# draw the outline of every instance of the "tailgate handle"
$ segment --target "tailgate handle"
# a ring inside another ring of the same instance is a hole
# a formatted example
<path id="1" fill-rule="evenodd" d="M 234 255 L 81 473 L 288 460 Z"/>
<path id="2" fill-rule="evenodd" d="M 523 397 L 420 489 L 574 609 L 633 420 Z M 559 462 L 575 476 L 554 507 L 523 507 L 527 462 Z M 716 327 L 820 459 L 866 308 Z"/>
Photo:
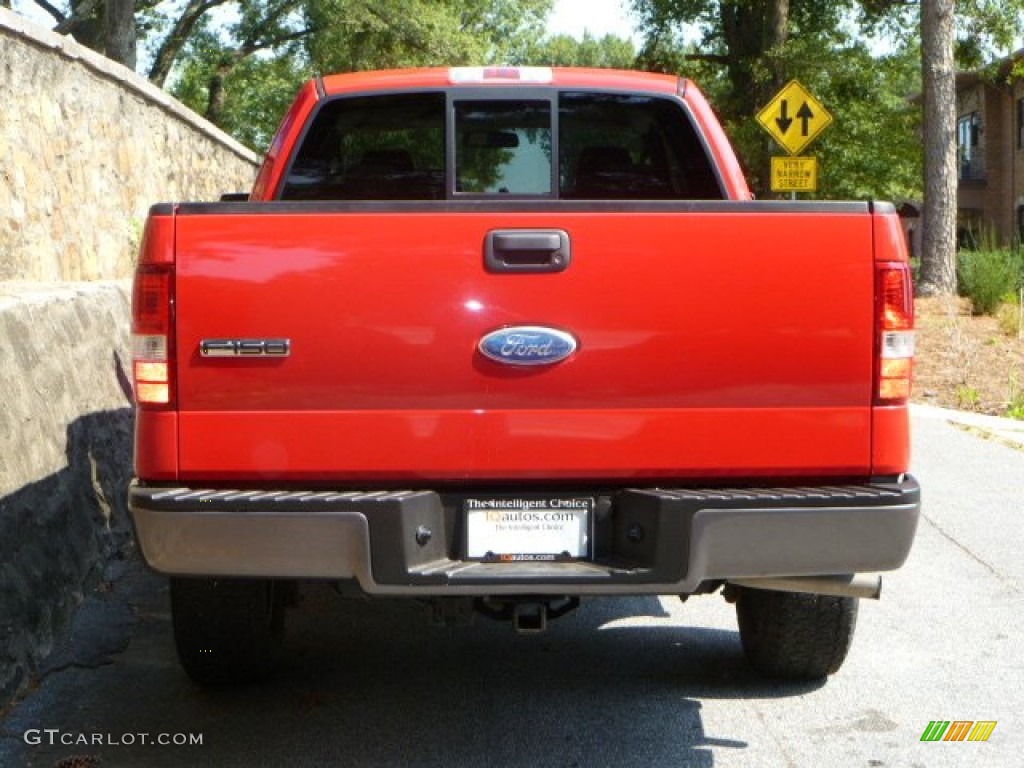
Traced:
<path id="1" fill-rule="evenodd" d="M 487 233 L 485 244 L 485 266 L 488 272 L 501 273 L 522 273 L 561 272 L 568 268 L 571 260 L 570 238 L 564 230 L 517 229 L 515 230 L 493 230 Z"/>

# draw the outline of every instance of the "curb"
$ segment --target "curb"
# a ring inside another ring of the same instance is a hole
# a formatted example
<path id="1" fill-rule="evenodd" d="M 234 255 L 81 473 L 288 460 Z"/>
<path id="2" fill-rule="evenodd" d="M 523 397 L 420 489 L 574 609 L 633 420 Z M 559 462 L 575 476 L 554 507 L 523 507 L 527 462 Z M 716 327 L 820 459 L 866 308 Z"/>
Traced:
<path id="1" fill-rule="evenodd" d="M 911 411 L 913 415 L 926 418 L 939 419 L 980 433 L 985 437 L 999 440 L 1017 448 L 1024 449 L 1024 421 L 982 414 L 961 411 L 920 404 L 911 404 Z"/>

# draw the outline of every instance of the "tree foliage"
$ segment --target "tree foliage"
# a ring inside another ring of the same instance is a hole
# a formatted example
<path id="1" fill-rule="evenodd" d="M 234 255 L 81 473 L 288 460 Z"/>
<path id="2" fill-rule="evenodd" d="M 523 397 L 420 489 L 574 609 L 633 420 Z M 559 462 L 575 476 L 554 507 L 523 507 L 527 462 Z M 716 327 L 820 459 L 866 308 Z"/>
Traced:
<path id="1" fill-rule="evenodd" d="M 819 157 L 823 169 L 819 197 L 835 199 L 880 199 L 885 200 L 918 199 L 921 193 L 922 173 L 920 110 L 908 98 L 920 88 L 917 46 L 907 47 L 882 55 L 873 54 L 864 43 L 851 43 L 827 65 L 807 77 L 807 86 L 830 108 L 835 121 L 809 151 Z"/>
<path id="2" fill-rule="evenodd" d="M 151 81 L 168 88 L 191 107 L 257 149 L 263 148 L 283 110 L 303 80 L 314 74 L 395 67 L 520 62 L 528 60 L 542 34 L 554 0 L 161 0 L 30 0 L 52 16 L 57 32 L 74 34 L 77 41 L 109 55 L 134 68 L 135 60 L 127 55 L 140 45 L 149 51 L 146 67 Z M 129 20 L 136 25 L 127 38 L 124 27 Z M 110 26 L 118 18 L 122 26 Z"/>
<path id="3" fill-rule="evenodd" d="M 313 74 L 417 66 L 499 63 L 526 59 L 534 41 L 540 37 L 553 0 L 275 0 L 254 0 L 236 21 L 215 29 L 205 17 L 196 22 L 185 47 L 179 80 L 171 87 L 177 97 L 252 147 L 262 150 L 299 85 Z"/>
<path id="4" fill-rule="evenodd" d="M 841 35 L 843 7 L 849 0 L 824 3 L 819 0 L 633 0 L 633 7 L 645 32 L 646 44 L 640 57 L 653 66 L 659 65 L 657 52 L 672 54 L 673 41 L 678 41 L 681 25 L 687 25 L 698 34 L 697 42 L 685 59 L 715 65 L 729 84 L 729 93 L 721 93 L 720 108 L 730 113 L 746 112 L 750 103 L 764 103 L 775 89 L 788 81 L 791 67 L 787 44 L 793 37 L 808 41 L 815 37 L 831 49 L 832 35 Z"/>
<path id="5" fill-rule="evenodd" d="M 908 99 L 920 87 L 915 36 L 907 46 L 882 55 L 871 52 L 870 41 L 855 24 L 855 4 L 850 0 L 826 4 L 813 0 L 635 0 L 634 6 L 644 21 L 646 42 L 639 58 L 649 68 L 681 72 L 694 78 L 708 94 L 733 139 L 755 190 L 762 198 L 769 195 L 768 173 L 771 156 L 784 154 L 753 118 L 783 84 L 796 77 L 832 112 L 835 121 L 807 152 L 820 159 L 822 172 L 818 197 L 918 197 L 921 189 L 918 109 Z M 697 32 L 696 40 L 681 44 L 681 29 L 684 22 Z"/>
<path id="6" fill-rule="evenodd" d="M 172 93 L 185 104 L 213 119 L 216 124 L 244 144 L 261 151 L 267 146 L 277 124 L 285 113 L 301 83 L 311 75 L 308 69 L 297 56 L 251 56 L 233 59 L 231 49 L 226 49 L 216 36 L 204 31 L 196 36 L 187 55 L 187 63 L 171 87 Z M 224 62 L 231 62 L 231 67 L 225 70 Z M 193 46 L 201 50 L 191 53 Z"/>
<path id="7" fill-rule="evenodd" d="M 637 51 L 631 41 L 614 35 L 606 35 L 599 38 L 585 32 L 581 40 L 568 35 L 557 35 L 540 41 L 533 46 L 526 61 L 521 63 L 554 66 L 629 69 L 635 68 L 637 64 Z"/>
<path id="8" fill-rule="evenodd" d="M 521 58 L 533 40 L 542 35 L 544 23 L 553 0 L 309 0 L 305 5 L 310 25 L 319 32 L 308 40 L 307 51 L 311 65 L 319 72 L 335 72 L 415 66 L 440 66 L 466 64 L 501 63 Z"/>
<path id="9" fill-rule="evenodd" d="M 301 59 L 300 43 L 314 32 L 302 15 L 303 3 L 299 0 L 251 0 L 241 5 L 237 18 L 225 28 L 213 29 L 203 18 L 198 21 L 187 46 L 190 54 L 180 82 L 172 89 L 180 98 L 217 125 L 231 127 L 225 120 L 229 82 L 246 82 L 254 80 L 267 88 L 281 83 L 281 77 L 289 71 L 298 73 L 297 60 Z M 244 120 L 237 124 L 239 134 L 244 134 L 249 127 Z M 270 103 L 275 103 L 274 92 L 270 90 L 265 96 Z M 195 81 L 202 76 L 206 88 Z M 274 55 L 261 57 L 262 52 Z"/>

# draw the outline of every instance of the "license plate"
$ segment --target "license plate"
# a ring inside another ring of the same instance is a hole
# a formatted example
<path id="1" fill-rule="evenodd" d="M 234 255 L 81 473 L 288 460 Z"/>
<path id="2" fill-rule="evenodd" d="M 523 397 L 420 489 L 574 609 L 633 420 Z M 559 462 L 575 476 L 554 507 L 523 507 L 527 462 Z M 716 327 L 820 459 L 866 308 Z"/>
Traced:
<path id="1" fill-rule="evenodd" d="M 490 562 L 536 562 L 587 559 L 590 553 L 594 499 L 589 497 L 505 496 L 501 497 L 475 497 L 464 500 L 466 558 Z"/>

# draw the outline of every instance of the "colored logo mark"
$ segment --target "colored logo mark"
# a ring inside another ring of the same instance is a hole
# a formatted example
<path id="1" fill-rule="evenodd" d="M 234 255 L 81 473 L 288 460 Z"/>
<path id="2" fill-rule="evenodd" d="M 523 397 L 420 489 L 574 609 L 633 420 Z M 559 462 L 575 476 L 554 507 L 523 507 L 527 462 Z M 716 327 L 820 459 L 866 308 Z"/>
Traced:
<path id="1" fill-rule="evenodd" d="M 539 326 L 518 326 L 496 330 L 486 335 L 479 342 L 478 349 L 483 355 L 496 362 L 512 365 L 525 366 L 547 365 L 559 362 L 571 356 L 577 350 L 577 340 L 570 334 L 556 329 Z"/>
<path id="2" fill-rule="evenodd" d="M 934 741 L 988 741 L 998 721 L 930 721 L 919 741 L 936 742 Z"/>

